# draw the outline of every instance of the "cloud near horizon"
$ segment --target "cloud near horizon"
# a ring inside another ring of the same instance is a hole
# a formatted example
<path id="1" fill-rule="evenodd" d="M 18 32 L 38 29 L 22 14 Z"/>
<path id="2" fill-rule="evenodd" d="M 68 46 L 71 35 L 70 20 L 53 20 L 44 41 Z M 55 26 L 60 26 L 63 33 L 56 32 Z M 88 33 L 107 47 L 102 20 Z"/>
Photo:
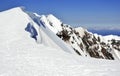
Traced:
<path id="1" fill-rule="evenodd" d="M 120 28 L 120 24 L 118 25 L 104 25 L 100 24 L 102 25 L 97 26 L 99 25 L 81 25 L 81 27 L 83 27 L 87 29 L 98 30 L 118 30 L 119 32 Z"/>

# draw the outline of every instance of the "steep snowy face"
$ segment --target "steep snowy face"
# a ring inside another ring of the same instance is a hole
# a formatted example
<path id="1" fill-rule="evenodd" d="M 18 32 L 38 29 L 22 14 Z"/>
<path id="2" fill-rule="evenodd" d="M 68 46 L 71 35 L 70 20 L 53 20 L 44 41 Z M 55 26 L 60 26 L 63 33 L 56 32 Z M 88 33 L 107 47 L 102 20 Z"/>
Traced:
<path id="1" fill-rule="evenodd" d="M 17 40 L 22 40 L 20 39 L 25 38 L 29 40 L 31 40 L 27 38 L 27 35 L 24 35 L 29 33 L 25 32 L 24 31 L 24 30 L 26 26 L 30 21 L 28 18 L 28 15 L 27 14 L 23 12 L 21 8 L 12 8 L 14 9 L 10 9 L 8 12 L 8 10 L 3 12 L 0 12 L 0 28 L 1 26 L 0 31 L 1 29 L 0 33 L 1 35 L 0 40 L 2 41 L 1 44 L 4 43 L 8 43 L 8 45 L 10 41 L 11 42 Z"/>
<path id="2" fill-rule="evenodd" d="M 24 40 L 23 42 L 30 42 L 28 41 L 36 43 L 37 42 L 39 44 L 44 44 L 46 46 L 54 48 L 65 51 L 70 53 L 74 52 L 71 47 L 70 47 L 57 36 L 47 27 L 49 25 L 46 19 L 46 16 L 40 16 L 35 13 L 32 13 L 24 11 L 23 10 L 22 8 L 18 7 L 19 8 L 15 8 L 2 12 L 0 12 L 0 26 L 3 28 L 0 28 L 1 31 L 0 32 L 1 35 L 0 40 L 1 40 L 0 47 L 1 47 L 1 49 L 4 44 L 8 45 L 9 43 L 11 44 L 12 42 Z"/>
<path id="3" fill-rule="evenodd" d="M 47 21 L 49 22 L 50 26 L 52 26 L 55 30 L 56 28 L 57 32 L 62 30 L 61 26 L 62 22 L 54 16 L 51 14 L 49 15 L 47 15 Z"/>
<path id="4" fill-rule="evenodd" d="M 51 14 L 46 16 L 47 15 L 39 15 L 35 13 L 33 13 L 27 12 L 27 13 L 32 19 L 32 20 L 40 26 L 42 25 L 42 26 L 46 27 L 52 31 L 52 32 L 57 33 L 57 32 L 62 30 L 61 23 L 62 25 L 62 22 L 56 18 L 56 17 Z"/>

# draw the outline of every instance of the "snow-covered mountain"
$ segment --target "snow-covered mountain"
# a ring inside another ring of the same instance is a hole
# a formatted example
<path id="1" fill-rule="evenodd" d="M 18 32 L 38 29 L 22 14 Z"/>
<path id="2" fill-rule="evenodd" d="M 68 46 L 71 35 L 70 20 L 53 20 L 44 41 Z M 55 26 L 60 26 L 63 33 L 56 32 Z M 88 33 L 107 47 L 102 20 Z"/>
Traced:
<path id="1" fill-rule="evenodd" d="M 35 13 L 30 13 L 19 7 L 5 11 L 1 12 L 0 13 L 0 64 L 0 76 L 119 76 L 120 74 L 120 69 L 119 65 L 120 65 L 119 57 L 119 36 L 117 39 L 113 39 L 111 35 L 111 39 L 108 38 L 110 37 L 103 37 L 99 35 L 90 33 L 85 29 L 81 27 L 77 28 L 74 28 L 69 25 L 65 24 L 64 24 L 58 19 L 52 15 L 44 16 L 46 15 L 39 15 Z M 98 51 L 100 50 L 102 57 L 97 56 L 99 57 L 96 58 L 101 58 L 112 59 L 112 57 L 117 60 L 112 61 L 100 59 L 88 58 L 87 57 L 91 57 L 90 53 L 91 54 L 92 53 L 94 55 L 92 57 L 95 57 L 97 50 L 93 52 L 90 52 L 89 53 L 89 49 L 94 49 L 92 48 L 98 49 L 95 47 L 97 46 L 101 47 Z M 108 44 L 109 46 L 112 50 L 113 51 L 103 50 L 105 53 L 105 55 L 101 52 L 101 48 L 108 48 Z M 108 52 L 113 56 L 105 57 L 109 54 L 106 55 L 106 52 Z M 95 41 L 93 40 L 96 39 Z"/>
<path id="2" fill-rule="evenodd" d="M 87 57 L 91 57 L 105 59 L 112 59 L 110 60 L 116 59 L 120 59 L 120 37 L 111 35 L 109 36 L 104 36 L 106 37 L 99 35 L 95 34 L 91 34 L 93 33 L 86 31 L 88 30 L 81 27 L 75 28 L 74 28 L 67 24 L 62 23 L 61 21 L 54 16 L 50 14 L 50 15 L 45 16 L 41 16 L 40 18 L 40 22 L 41 20 L 46 26 L 47 27 L 54 33 L 59 37 L 65 42 L 73 48 L 73 49 L 78 55 Z"/>

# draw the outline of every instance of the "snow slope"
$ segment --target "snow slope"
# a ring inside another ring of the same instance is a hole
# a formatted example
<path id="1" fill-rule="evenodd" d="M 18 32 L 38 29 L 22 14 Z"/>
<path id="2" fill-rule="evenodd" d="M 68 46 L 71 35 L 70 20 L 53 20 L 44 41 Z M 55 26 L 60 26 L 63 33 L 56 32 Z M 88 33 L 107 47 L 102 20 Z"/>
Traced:
<path id="1" fill-rule="evenodd" d="M 120 61 L 114 60 L 115 61 L 104 60 L 100 60 L 89 58 L 80 57 L 75 54 L 71 54 L 73 53 L 72 50 L 67 50 L 70 49 L 72 49 L 71 48 L 63 46 L 61 47 L 59 46 L 60 44 L 65 45 L 67 46 L 68 45 L 61 41 L 60 42 L 58 37 L 48 29 L 48 27 L 45 28 L 44 26 L 40 25 L 37 24 L 28 14 L 24 12 L 21 8 L 17 7 L 3 12 L 0 12 L 0 76 L 119 76 L 120 74 Z M 30 28 L 31 32 L 31 36 L 29 32 L 25 31 L 29 23 L 34 27 L 37 32 L 37 36 L 33 31 L 34 31 L 31 26 Z M 37 39 L 37 40 L 30 37 L 34 37 L 34 34 Z M 59 41 L 52 40 L 55 39 Z"/>

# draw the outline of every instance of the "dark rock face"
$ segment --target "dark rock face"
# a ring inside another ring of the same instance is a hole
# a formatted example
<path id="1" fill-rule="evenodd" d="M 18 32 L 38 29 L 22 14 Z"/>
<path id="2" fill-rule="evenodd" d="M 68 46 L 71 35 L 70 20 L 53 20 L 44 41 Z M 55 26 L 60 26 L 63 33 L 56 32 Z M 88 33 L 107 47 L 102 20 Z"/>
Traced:
<path id="1" fill-rule="evenodd" d="M 70 37 L 67 30 L 63 29 L 60 33 L 59 31 L 59 35 L 57 32 L 57 37 L 58 35 L 61 39 L 62 37 L 62 40 L 67 41 L 71 38 Z"/>
<path id="2" fill-rule="evenodd" d="M 102 47 L 101 51 L 105 57 L 105 59 L 114 59 L 114 58 L 111 53 L 108 52 L 107 49 L 106 49 Z"/>
<path id="3" fill-rule="evenodd" d="M 112 38 L 111 43 L 114 49 L 118 50 L 119 52 L 120 50 L 120 40 L 117 40 L 113 39 Z"/>
<path id="4" fill-rule="evenodd" d="M 110 40 L 111 43 L 107 44 L 109 43 L 102 42 L 101 38 L 99 36 L 97 37 L 93 34 L 89 32 L 86 30 L 85 30 L 81 32 L 81 30 L 76 30 L 76 29 L 69 26 L 70 25 L 61 24 L 61 26 L 63 30 L 58 32 L 56 35 L 66 42 L 70 45 L 71 45 L 71 46 L 75 51 L 78 55 L 86 56 L 95 57 L 93 58 L 107 59 L 114 60 L 114 57 L 112 53 L 114 50 L 115 49 L 119 51 L 120 51 L 120 41 L 114 40 Z M 82 36 L 80 35 L 82 32 L 83 34 Z"/>

